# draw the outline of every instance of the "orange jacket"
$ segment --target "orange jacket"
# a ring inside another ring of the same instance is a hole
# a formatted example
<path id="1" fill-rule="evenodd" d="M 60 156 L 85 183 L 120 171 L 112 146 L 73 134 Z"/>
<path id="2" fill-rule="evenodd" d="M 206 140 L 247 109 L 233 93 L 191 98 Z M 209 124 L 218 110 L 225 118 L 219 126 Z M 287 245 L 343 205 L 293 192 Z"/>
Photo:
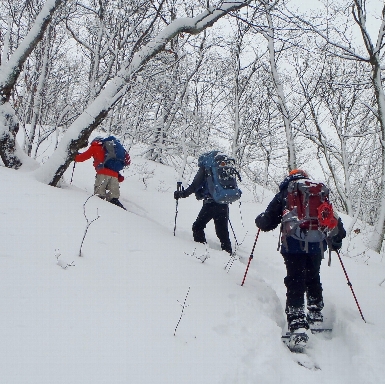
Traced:
<path id="1" fill-rule="evenodd" d="M 117 172 L 110 169 L 102 167 L 103 168 L 98 168 L 104 161 L 105 153 L 101 142 L 93 141 L 90 146 L 86 151 L 75 156 L 75 162 L 83 162 L 93 157 L 94 160 L 93 163 L 97 174 L 103 174 L 108 176 L 112 176 L 118 178 L 119 182 L 124 177 Z"/>

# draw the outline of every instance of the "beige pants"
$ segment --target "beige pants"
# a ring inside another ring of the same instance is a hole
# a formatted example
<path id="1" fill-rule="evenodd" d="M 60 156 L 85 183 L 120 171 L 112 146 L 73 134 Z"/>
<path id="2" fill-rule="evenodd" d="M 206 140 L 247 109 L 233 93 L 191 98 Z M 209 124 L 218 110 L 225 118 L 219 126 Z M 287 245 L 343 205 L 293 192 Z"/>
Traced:
<path id="1" fill-rule="evenodd" d="M 101 174 L 97 174 L 95 179 L 94 190 L 95 195 L 97 195 L 109 201 L 114 198 L 120 198 L 120 189 L 118 179 L 115 177 L 105 175 Z"/>

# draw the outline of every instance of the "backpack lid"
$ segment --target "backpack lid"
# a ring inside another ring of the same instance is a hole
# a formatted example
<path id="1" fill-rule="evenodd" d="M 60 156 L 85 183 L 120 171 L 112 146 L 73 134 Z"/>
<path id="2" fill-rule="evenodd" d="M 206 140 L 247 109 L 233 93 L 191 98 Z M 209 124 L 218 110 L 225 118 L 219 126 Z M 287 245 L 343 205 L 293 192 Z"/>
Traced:
<path id="1" fill-rule="evenodd" d="M 216 163 L 220 166 L 229 166 L 234 167 L 235 165 L 235 159 L 232 158 L 226 154 L 218 150 L 214 150 L 203 154 L 199 156 L 198 161 L 198 166 L 201 167 L 210 167 Z"/>
<path id="2" fill-rule="evenodd" d="M 115 136 L 111 135 L 107 137 L 102 139 L 103 142 L 110 141 L 119 141 Z"/>
<path id="3" fill-rule="evenodd" d="M 198 166 L 201 167 L 211 167 L 213 164 L 215 156 L 220 152 L 218 151 L 212 151 L 210 152 L 204 153 L 199 156 L 198 161 Z"/>
<path id="4" fill-rule="evenodd" d="M 235 165 L 235 160 L 232 158 L 231 158 L 225 154 L 221 153 L 218 153 L 215 157 L 214 159 L 218 164 L 220 167 L 229 166 L 234 167 Z"/>

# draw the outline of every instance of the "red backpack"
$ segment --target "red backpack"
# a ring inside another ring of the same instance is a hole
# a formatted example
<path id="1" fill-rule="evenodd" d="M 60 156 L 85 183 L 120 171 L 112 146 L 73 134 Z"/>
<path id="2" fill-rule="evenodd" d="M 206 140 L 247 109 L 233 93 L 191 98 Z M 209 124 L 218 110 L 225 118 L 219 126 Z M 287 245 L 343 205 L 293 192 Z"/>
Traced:
<path id="1" fill-rule="evenodd" d="M 284 245 L 286 242 L 286 238 L 290 236 L 305 243 L 304 251 L 308 251 L 308 242 L 318 242 L 322 243 L 330 232 L 337 226 L 337 220 L 334 215 L 332 204 L 328 200 L 329 194 L 329 190 L 323 183 L 309 180 L 309 179 L 292 180 L 288 185 L 286 205 L 283 211 L 282 218 L 282 240 Z"/>

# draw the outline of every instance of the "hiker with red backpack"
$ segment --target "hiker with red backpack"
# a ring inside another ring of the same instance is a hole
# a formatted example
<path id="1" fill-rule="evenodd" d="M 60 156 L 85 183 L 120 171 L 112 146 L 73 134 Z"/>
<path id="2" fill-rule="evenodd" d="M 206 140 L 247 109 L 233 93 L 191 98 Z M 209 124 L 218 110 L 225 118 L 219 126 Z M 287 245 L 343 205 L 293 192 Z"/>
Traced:
<path id="1" fill-rule="evenodd" d="M 284 282 L 287 289 L 285 311 L 287 318 L 289 332 L 304 335 L 304 342 L 307 341 L 306 331 L 310 328 L 322 326 L 323 319 L 322 310 L 324 306 L 320 276 L 320 267 L 324 252 L 328 246 L 335 250 L 339 250 L 342 245 L 342 239 L 347 236 L 341 220 L 333 211 L 332 207 L 328 200 L 329 191 L 323 183 L 312 181 L 305 171 L 297 169 L 290 172 L 280 185 L 279 190 L 264 212 L 255 219 L 256 226 L 263 231 L 269 231 L 274 229 L 281 223 L 281 239 L 280 250 L 285 262 L 287 273 Z M 305 311 L 305 293 L 307 300 L 307 315 Z"/>
<path id="2" fill-rule="evenodd" d="M 93 164 L 96 171 L 96 175 L 94 187 L 94 194 L 124 209 L 125 209 L 119 200 L 120 194 L 120 188 L 119 183 L 124 181 L 124 176 L 119 173 L 125 166 L 129 166 L 131 162 L 129 154 L 124 149 L 120 142 L 114 136 L 110 136 L 104 139 L 100 137 L 96 137 L 91 143 L 90 147 L 85 152 L 77 154 L 75 157 L 75 162 L 83 162 L 93 157 Z"/>

